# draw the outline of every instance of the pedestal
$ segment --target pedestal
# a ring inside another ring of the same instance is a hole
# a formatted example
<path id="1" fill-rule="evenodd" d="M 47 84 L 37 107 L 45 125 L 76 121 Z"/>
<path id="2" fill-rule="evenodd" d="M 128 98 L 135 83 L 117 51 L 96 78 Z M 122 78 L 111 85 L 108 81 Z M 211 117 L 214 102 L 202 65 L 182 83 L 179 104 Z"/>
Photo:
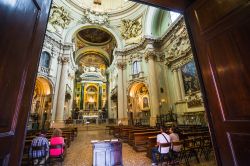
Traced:
<path id="1" fill-rule="evenodd" d="M 93 147 L 93 166 L 121 166 L 123 165 L 122 158 L 122 143 L 118 141 L 96 141 L 92 141 Z"/>

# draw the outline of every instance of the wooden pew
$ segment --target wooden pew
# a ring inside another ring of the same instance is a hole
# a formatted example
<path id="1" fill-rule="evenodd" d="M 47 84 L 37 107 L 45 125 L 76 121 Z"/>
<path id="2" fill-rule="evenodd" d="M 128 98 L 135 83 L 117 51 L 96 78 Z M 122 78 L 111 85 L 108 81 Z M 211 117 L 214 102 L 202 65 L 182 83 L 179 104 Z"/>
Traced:
<path id="1" fill-rule="evenodd" d="M 146 151 L 147 149 L 147 145 L 148 137 L 155 136 L 161 132 L 159 131 L 152 131 L 150 132 L 134 133 L 134 147 L 133 145 L 134 150 L 139 151 Z"/>
<path id="2" fill-rule="evenodd" d="M 128 144 L 132 146 L 134 146 L 134 133 L 139 133 L 153 131 L 160 131 L 157 129 L 153 129 L 150 128 L 146 129 L 134 129 L 130 131 L 129 131 L 128 135 L 129 133 L 128 138 Z"/>
<path id="3" fill-rule="evenodd" d="M 114 127 L 117 125 L 106 125 L 106 127 L 105 131 L 108 131 L 109 134 L 113 134 L 114 130 Z"/>
<path id="4" fill-rule="evenodd" d="M 131 126 L 114 126 L 114 132 L 113 133 L 114 137 L 119 138 L 121 138 L 122 134 L 122 129 L 130 129 L 133 127 Z"/>
<path id="5" fill-rule="evenodd" d="M 199 131 L 197 132 L 184 132 L 179 134 L 179 138 L 182 140 L 196 137 L 205 136 L 209 136 L 209 131 L 200 131 L 202 132 Z"/>

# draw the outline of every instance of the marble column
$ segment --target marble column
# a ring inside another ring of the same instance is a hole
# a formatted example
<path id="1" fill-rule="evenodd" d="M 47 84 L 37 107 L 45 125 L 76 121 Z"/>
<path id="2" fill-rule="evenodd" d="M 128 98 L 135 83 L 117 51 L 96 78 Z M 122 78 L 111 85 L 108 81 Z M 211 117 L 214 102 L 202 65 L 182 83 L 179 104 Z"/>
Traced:
<path id="1" fill-rule="evenodd" d="M 117 83 L 118 87 L 117 89 L 118 91 L 118 120 L 119 122 L 121 119 L 122 123 L 125 117 L 124 112 L 124 92 L 123 87 L 124 89 L 123 75 L 123 71 L 126 66 L 126 63 L 122 62 L 118 62 L 117 64 L 118 70 L 118 85 Z"/>
<path id="2" fill-rule="evenodd" d="M 178 73 L 177 69 L 174 69 L 173 72 L 174 78 L 175 90 L 176 98 L 176 102 L 181 101 L 181 93 L 180 84 L 179 80 Z"/>
<path id="3" fill-rule="evenodd" d="M 56 112 L 57 108 L 57 105 L 58 93 L 60 85 L 60 80 L 61 74 L 62 62 L 60 57 L 58 57 L 58 64 L 56 77 L 56 81 L 54 93 L 53 103 L 52 114 L 52 121 L 55 121 Z"/>
<path id="4" fill-rule="evenodd" d="M 150 101 L 150 110 L 151 114 L 150 121 L 150 126 L 155 126 L 156 124 L 156 117 L 159 113 L 159 98 L 157 82 L 155 68 L 155 61 L 156 55 L 152 52 L 148 52 L 146 56 L 146 61 L 148 61 L 149 83 Z"/>
<path id="5" fill-rule="evenodd" d="M 181 96 L 181 100 L 184 100 L 185 98 L 185 94 L 183 80 L 181 69 L 180 68 L 177 70 L 179 83 Z"/>
<path id="6" fill-rule="evenodd" d="M 57 108 L 55 120 L 56 124 L 59 125 L 63 124 L 64 116 L 64 110 L 65 98 L 66 86 L 67 74 L 69 59 L 69 57 L 63 57 L 62 60 L 62 68 L 61 73 L 60 84 L 58 93 Z"/>

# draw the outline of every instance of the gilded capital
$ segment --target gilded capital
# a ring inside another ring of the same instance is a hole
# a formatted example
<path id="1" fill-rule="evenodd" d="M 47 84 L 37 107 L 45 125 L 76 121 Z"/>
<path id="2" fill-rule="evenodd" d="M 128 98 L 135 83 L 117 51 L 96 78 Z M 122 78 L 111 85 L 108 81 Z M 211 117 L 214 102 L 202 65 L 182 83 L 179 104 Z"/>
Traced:
<path id="1" fill-rule="evenodd" d="M 69 61 L 69 57 L 62 57 L 61 60 L 62 64 L 67 64 Z"/>
<path id="2" fill-rule="evenodd" d="M 155 51 L 147 51 L 145 55 L 145 59 L 147 63 L 149 59 L 155 60 L 155 59 L 157 56 Z"/>
<path id="3" fill-rule="evenodd" d="M 117 65 L 118 69 L 125 70 L 127 65 L 126 62 L 118 62 Z"/>

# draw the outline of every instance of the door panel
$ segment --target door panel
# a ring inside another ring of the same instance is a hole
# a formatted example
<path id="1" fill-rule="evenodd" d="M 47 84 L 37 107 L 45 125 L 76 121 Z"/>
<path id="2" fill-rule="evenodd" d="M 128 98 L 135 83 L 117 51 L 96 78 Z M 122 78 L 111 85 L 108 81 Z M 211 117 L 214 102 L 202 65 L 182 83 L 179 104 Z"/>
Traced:
<path id="1" fill-rule="evenodd" d="M 250 153 L 249 149 L 250 143 L 249 139 L 250 134 L 250 130 L 248 126 L 250 126 L 250 79 L 249 75 L 250 69 L 249 45 L 250 41 L 250 7 L 249 2 L 244 0 L 230 1 L 218 1 L 220 0 L 204 1 L 197 1 L 189 7 L 186 13 L 186 17 L 190 26 L 196 50 L 198 62 L 205 87 L 205 93 L 207 104 L 207 109 L 210 120 L 210 127 L 213 127 L 214 135 L 213 142 L 217 155 L 218 164 L 227 166 L 234 165 L 247 165 L 250 161 L 249 157 Z"/>
<path id="2" fill-rule="evenodd" d="M 197 68 L 200 75 L 204 94 L 204 98 L 209 124 L 218 165 L 230 166 L 231 165 L 237 165 L 242 166 L 249 165 L 250 161 L 250 113 L 250 55 L 250 4 L 249 0 L 195 0 L 191 5 L 187 4 L 184 8 L 183 11 L 187 25 L 189 31 L 195 59 L 197 63 Z M 144 0 L 133 0 L 136 1 L 146 3 L 168 9 L 176 10 L 176 5 L 179 1 L 175 3 L 170 3 L 174 1 Z M 180 2 L 186 2 L 184 0 Z"/>
<path id="3" fill-rule="evenodd" d="M 34 86 L 39 60 L 39 58 L 45 32 L 51 0 L 18 0 L 14 1 L 4 0 L 0 2 L 0 30 L 1 34 L 0 43 L 0 91 L 0 146 L 1 144 L 0 153 L 0 165 L 19 165 L 21 157 L 26 128 L 28 113 L 30 109 Z"/>
<path id="4" fill-rule="evenodd" d="M 15 131 L 16 125 L 16 121 L 13 119 L 16 119 L 19 113 L 21 101 L 20 98 L 22 98 L 27 72 L 27 70 L 22 70 L 25 68 L 26 62 L 28 57 L 29 49 L 32 45 L 32 38 L 34 38 L 33 31 L 27 31 L 26 29 L 32 30 L 37 27 L 36 23 L 38 16 L 39 10 L 33 1 L 26 9 L 26 11 L 23 11 L 17 15 L 15 19 L 20 20 L 23 16 L 27 22 L 22 22 L 19 29 L 15 29 L 16 23 L 12 21 L 13 16 L 9 15 L 1 25 L 11 25 L 2 27 L 0 32 L 3 32 L 2 39 L 0 45 L 8 45 L 9 47 L 1 51 L 1 56 L 0 67 L 9 72 L 1 72 L 1 78 L 0 87 L 3 87 L 2 92 L 0 95 L 0 100 L 5 102 L 1 102 L 0 117 L 0 137 L 5 133 L 5 135 L 13 135 Z M 11 44 L 17 45 L 18 46 L 12 49 Z M 24 38 L 26 38 L 28 42 L 22 43 Z M 9 57 L 13 57 L 13 61 L 8 61 Z M 11 28 L 11 34 L 7 32 Z M 19 54 L 21 51 L 25 55 Z M 5 98 L 7 93 L 9 97 Z M 17 103 L 15 104 L 9 104 L 11 103 Z"/>

